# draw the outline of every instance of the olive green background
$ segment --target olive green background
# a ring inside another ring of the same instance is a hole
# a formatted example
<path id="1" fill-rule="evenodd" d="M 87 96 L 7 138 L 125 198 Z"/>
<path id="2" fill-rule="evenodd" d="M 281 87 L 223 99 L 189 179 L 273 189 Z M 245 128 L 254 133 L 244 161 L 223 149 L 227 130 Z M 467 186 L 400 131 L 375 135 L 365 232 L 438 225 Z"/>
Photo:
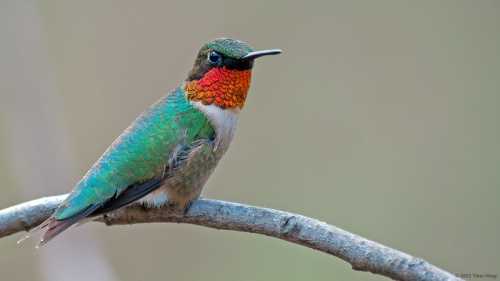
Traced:
<path id="1" fill-rule="evenodd" d="M 500 274 L 500 174 L 500 112 L 500 1 L 199 1 L 24 1 L 4 0 L 0 2 L 0 166 L 1 189 L 0 208 L 38 197 L 68 192 L 104 150 L 139 113 L 184 79 L 201 44 L 215 37 L 226 36 L 246 40 L 256 48 L 283 48 L 283 55 L 263 58 L 256 63 L 251 90 L 232 146 L 205 188 L 204 196 L 292 211 L 316 218 L 425 259 L 452 272 Z M 175 224 L 159 224 L 111 227 L 92 223 L 70 230 L 43 249 L 35 250 L 32 242 L 16 245 L 21 233 L 0 240 L 0 274 L 2 280 L 381 280 L 385 279 L 371 274 L 352 271 L 349 265 L 337 258 L 268 237 Z"/>

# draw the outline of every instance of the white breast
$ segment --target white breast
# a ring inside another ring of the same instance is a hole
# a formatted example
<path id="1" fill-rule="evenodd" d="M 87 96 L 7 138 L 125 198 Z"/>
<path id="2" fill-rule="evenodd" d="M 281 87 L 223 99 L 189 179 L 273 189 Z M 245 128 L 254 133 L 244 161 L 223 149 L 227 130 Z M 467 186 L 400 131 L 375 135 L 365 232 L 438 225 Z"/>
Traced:
<path id="1" fill-rule="evenodd" d="M 215 128 L 216 135 L 215 144 L 215 150 L 220 153 L 225 153 L 229 146 L 232 140 L 237 126 L 239 111 L 239 109 L 223 109 L 215 105 L 205 105 L 200 102 L 192 102 L 193 106 L 194 106 L 205 114 Z"/>

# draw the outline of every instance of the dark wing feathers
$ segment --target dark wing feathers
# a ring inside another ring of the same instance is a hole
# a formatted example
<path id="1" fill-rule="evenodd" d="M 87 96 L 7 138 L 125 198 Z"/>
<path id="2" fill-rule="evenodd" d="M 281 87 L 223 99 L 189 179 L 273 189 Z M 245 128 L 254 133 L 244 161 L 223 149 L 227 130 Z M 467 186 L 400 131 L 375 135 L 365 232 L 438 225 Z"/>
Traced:
<path id="1" fill-rule="evenodd" d="M 95 216 L 100 215 L 117 209 L 129 204 L 143 197 L 158 188 L 162 185 L 163 179 L 153 179 L 142 183 L 133 185 L 127 188 L 120 194 L 116 197 L 114 197 L 103 204 L 103 206 L 96 210 L 90 215 Z"/>

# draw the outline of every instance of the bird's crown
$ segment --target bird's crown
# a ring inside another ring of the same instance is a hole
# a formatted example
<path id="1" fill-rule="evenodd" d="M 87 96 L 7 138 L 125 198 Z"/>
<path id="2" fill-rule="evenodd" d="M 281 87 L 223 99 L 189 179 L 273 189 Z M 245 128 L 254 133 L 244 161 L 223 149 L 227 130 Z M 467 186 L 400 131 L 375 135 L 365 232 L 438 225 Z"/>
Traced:
<path id="1" fill-rule="evenodd" d="M 219 38 L 205 44 L 204 48 L 213 50 L 225 56 L 236 59 L 240 59 L 254 51 L 254 50 L 250 45 L 245 42 L 238 40 L 227 38 Z"/>

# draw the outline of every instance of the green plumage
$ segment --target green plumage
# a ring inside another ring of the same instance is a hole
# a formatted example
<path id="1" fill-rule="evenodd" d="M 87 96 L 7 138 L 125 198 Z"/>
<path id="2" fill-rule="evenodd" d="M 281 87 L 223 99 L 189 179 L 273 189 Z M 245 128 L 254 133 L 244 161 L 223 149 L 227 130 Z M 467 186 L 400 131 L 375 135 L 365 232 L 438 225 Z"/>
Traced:
<path id="1" fill-rule="evenodd" d="M 114 142 L 77 185 L 69 197 L 54 214 L 54 218 L 58 220 L 64 220 L 80 214 L 90 207 L 104 204 L 108 200 L 118 196 L 131 185 L 144 183 L 154 179 L 159 179 L 169 170 L 169 161 L 176 157 L 175 153 L 201 140 L 211 140 L 214 136 L 214 129 L 209 121 L 203 113 L 191 105 L 182 89 L 179 88 L 160 100 L 144 113 Z"/>

